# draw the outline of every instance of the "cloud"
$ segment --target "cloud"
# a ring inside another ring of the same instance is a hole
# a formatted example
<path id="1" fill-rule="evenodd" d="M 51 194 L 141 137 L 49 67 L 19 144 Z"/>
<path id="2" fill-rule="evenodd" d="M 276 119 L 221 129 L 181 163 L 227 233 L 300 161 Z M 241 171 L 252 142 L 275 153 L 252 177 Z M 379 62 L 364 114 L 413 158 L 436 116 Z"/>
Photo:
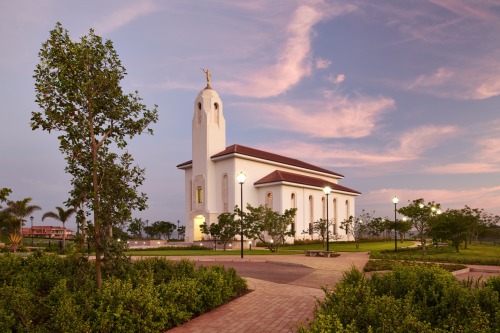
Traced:
<path id="1" fill-rule="evenodd" d="M 400 138 L 397 146 L 391 149 L 395 155 L 405 157 L 409 159 L 413 159 L 420 155 L 425 151 L 438 146 L 441 142 L 454 134 L 458 131 L 458 128 L 454 126 L 425 125 L 404 133 Z"/>
<path id="2" fill-rule="evenodd" d="M 153 1 L 149 0 L 140 1 L 134 2 L 129 6 L 121 8 L 110 15 L 106 17 L 100 22 L 95 25 L 95 29 L 98 34 L 108 34 L 122 27 L 131 22 L 137 18 L 151 13 L 158 9 L 158 7 Z"/>
<path id="3" fill-rule="evenodd" d="M 408 90 L 426 93 L 442 97 L 469 100 L 469 99 L 476 100 L 486 99 L 500 95 L 500 61 L 496 58 L 489 58 L 478 58 L 468 61 L 459 67 L 455 68 L 447 68 L 441 67 L 430 73 L 420 75 L 415 79 L 402 85 L 398 84 Z M 498 51 L 496 55 L 500 55 L 500 51 Z"/>
<path id="4" fill-rule="evenodd" d="M 337 167 L 362 167 L 366 169 L 367 166 L 377 167 L 378 173 L 391 172 L 395 169 L 400 167 L 400 163 L 413 162 L 419 159 L 442 142 L 456 133 L 457 129 L 451 126 L 438 127 L 430 125 L 416 128 L 408 133 L 404 133 L 393 139 L 398 143 L 394 146 L 389 144 L 383 145 L 367 145 L 363 143 L 354 144 L 330 143 L 321 142 L 317 143 L 307 142 L 292 142 L 286 141 L 273 143 L 271 146 L 261 147 L 266 150 L 276 151 L 286 156 L 291 156 L 300 159 L 304 156 L 308 156 L 308 161 L 320 165 Z M 384 165 L 383 169 L 378 168 L 382 165 Z"/>
<path id="5" fill-rule="evenodd" d="M 315 61 L 315 68 L 318 69 L 325 69 L 329 67 L 332 63 L 330 60 L 325 59 L 321 58 L 317 58 Z"/>
<path id="6" fill-rule="evenodd" d="M 265 126 L 272 128 L 286 130 L 308 135 L 312 137 L 325 138 L 362 138 L 371 134 L 382 114 L 394 108 L 394 100 L 383 97 L 371 97 L 357 96 L 353 98 L 336 96 L 323 101 L 304 103 L 299 105 L 264 103 L 245 104 L 255 110 L 252 116 L 260 119 L 259 126 Z"/>
<path id="7" fill-rule="evenodd" d="M 246 73 L 243 78 L 237 81 L 225 81 L 218 84 L 221 88 L 227 92 L 235 95 L 260 98 L 264 98 L 276 96 L 282 94 L 300 82 L 302 78 L 311 74 L 312 65 L 311 54 L 311 40 L 313 33 L 313 28 L 318 22 L 352 11 L 355 7 L 352 5 L 328 5 L 323 1 L 307 1 L 296 8 L 285 30 L 286 36 L 283 36 L 284 43 L 276 57 L 276 62 L 271 65 L 264 66 L 252 72 Z M 326 66 L 326 62 L 320 60 L 320 66 Z"/>
<path id="8" fill-rule="evenodd" d="M 341 83 L 345 80 L 345 74 L 339 74 L 335 75 L 331 75 L 327 77 L 327 81 L 337 85 Z"/>
<path id="9" fill-rule="evenodd" d="M 482 208 L 491 213 L 500 214 L 500 186 L 494 186 L 490 187 L 482 187 L 462 189 L 416 189 L 394 188 L 386 188 L 372 191 L 363 194 L 362 200 L 364 204 L 386 204 L 396 194 L 400 199 L 400 206 L 405 206 L 407 202 L 419 198 L 423 198 L 427 201 L 434 201 L 441 204 L 442 210 L 450 208 L 462 208 L 466 205 L 475 208 Z"/>

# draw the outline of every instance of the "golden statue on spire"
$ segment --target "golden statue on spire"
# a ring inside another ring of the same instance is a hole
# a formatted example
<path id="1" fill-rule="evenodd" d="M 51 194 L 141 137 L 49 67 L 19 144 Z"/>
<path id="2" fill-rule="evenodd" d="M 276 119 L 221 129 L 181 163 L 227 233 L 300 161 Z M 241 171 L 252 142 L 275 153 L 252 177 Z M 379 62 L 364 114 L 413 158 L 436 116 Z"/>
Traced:
<path id="1" fill-rule="evenodd" d="M 205 73 L 207 82 L 207 87 L 209 87 L 210 86 L 211 74 L 210 70 L 208 69 L 201 68 L 201 70 Z"/>

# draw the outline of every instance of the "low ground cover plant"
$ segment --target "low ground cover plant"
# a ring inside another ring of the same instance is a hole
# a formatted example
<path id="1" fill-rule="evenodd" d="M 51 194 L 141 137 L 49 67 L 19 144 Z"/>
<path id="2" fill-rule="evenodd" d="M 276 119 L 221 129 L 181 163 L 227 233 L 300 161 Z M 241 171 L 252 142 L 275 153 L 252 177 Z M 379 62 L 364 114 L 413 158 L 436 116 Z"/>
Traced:
<path id="1" fill-rule="evenodd" d="M 246 283 L 232 268 L 227 269 L 222 266 L 205 266 L 197 268 L 194 262 L 186 260 L 175 262 L 159 258 L 144 259 L 124 264 L 120 268 L 106 269 L 102 288 L 98 290 L 95 282 L 94 271 L 94 263 L 83 258 L 70 257 L 66 258 L 40 253 L 22 257 L 7 253 L 0 255 L 0 332 L 163 332 L 219 306 L 247 291 Z"/>
<path id="2" fill-rule="evenodd" d="M 325 299 L 317 303 L 314 320 L 299 328 L 299 332 L 404 332 L 425 332 L 429 333 L 454 332 L 497 332 L 500 325 L 500 277 L 494 277 L 482 283 L 459 282 L 448 272 L 436 266 L 409 266 L 397 265 L 392 271 L 382 275 L 375 274 L 370 280 L 362 272 L 354 268 L 347 272 L 332 291 L 325 289 Z"/>
<path id="3" fill-rule="evenodd" d="M 392 270 L 395 266 L 400 265 L 418 265 L 437 266 L 447 271 L 452 272 L 459 270 L 466 269 L 467 266 L 459 264 L 441 264 L 425 263 L 421 263 L 413 261 L 403 261 L 385 260 L 369 260 L 365 266 L 364 265 L 363 271 L 367 272 L 382 271 Z"/>

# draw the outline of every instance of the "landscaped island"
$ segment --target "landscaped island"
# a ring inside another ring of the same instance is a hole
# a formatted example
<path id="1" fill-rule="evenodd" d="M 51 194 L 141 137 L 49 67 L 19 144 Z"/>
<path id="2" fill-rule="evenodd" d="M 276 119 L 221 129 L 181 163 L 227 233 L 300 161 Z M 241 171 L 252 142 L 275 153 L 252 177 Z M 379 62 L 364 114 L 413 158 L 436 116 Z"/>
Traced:
<path id="1" fill-rule="evenodd" d="M 84 258 L 74 257 L 61 257 L 38 252 L 25 257 L 7 253 L 0 254 L 0 332 L 152 332 L 163 332 L 230 301 L 247 291 L 246 282 L 236 274 L 234 269 L 227 269 L 222 266 L 205 266 L 197 268 L 193 262 L 186 260 L 175 262 L 159 258 L 145 259 L 132 262 L 127 260 L 105 264 L 104 269 L 105 278 L 101 289 L 98 289 L 95 279 L 95 263 Z"/>

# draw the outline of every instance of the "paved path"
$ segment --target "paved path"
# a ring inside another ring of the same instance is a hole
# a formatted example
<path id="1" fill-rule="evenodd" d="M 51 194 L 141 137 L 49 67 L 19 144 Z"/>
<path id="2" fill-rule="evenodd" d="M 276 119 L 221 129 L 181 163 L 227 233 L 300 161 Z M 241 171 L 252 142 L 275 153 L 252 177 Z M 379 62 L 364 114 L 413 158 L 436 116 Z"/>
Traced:
<path id="1" fill-rule="evenodd" d="M 332 258 L 310 257 L 303 255 L 285 255 L 273 256 L 269 255 L 248 256 L 243 259 L 233 256 L 189 257 L 200 265 L 220 264 L 235 268 L 239 274 L 245 278 L 252 292 L 199 317 L 194 319 L 183 325 L 168 331 L 170 333 L 198 333 L 269 332 L 295 332 L 296 324 L 313 318 L 313 311 L 316 300 L 324 297 L 321 286 L 334 286 L 342 277 L 344 272 L 353 266 L 362 269 L 370 257 L 367 253 L 343 253 L 338 257 Z M 493 275 L 500 275 L 500 266 L 484 266 L 470 265 L 471 271 L 465 271 L 457 275 L 458 279 L 476 278 L 480 276 L 484 278 Z M 178 260 L 182 257 L 167 257 L 172 260 Z"/>
<path id="2" fill-rule="evenodd" d="M 256 332 L 293 332 L 296 323 L 305 322 L 309 319 L 313 319 L 313 310 L 317 299 L 322 299 L 324 294 L 320 287 L 326 285 L 332 286 L 342 278 L 343 272 L 354 265 L 361 269 L 368 259 L 368 253 L 343 253 L 337 258 L 325 258 L 307 257 L 302 255 L 258 256 L 249 256 L 243 259 L 232 256 L 226 256 L 190 258 L 197 261 L 201 264 L 221 263 L 225 265 L 235 267 L 239 274 L 244 276 L 252 292 L 197 318 L 183 325 L 168 331 L 170 333 L 185 333 Z M 248 277 L 251 270 L 255 277 Z M 281 281 L 279 283 L 271 282 L 267 280 Z M 274 272 L 270 278 L 270 272 Z"/>

